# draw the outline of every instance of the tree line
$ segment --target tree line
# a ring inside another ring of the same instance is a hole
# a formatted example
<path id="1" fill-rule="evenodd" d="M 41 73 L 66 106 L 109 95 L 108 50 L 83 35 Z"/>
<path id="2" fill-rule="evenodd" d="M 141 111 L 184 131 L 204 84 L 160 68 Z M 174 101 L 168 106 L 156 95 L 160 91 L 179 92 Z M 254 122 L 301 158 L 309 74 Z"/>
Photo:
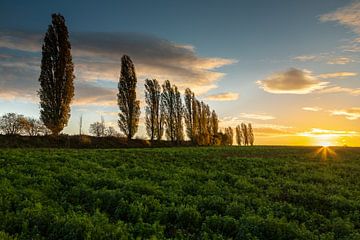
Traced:
<path id="1" fill-rule="evenodd" d="M 215 110 L 211 110 L 208 104 L 197 99 L 194 93 L 188 87 L 185 91 L 183 99 L 177 86 L 166 80 L 162 85 L 155 79 L 145 79 L 145 122 L 146 132 L 151 142 L 162 140 L 164 135 L 171 142 L 179 144 L 187 138 L 195 145 L 233 145 L 234 133 L 231 127 L 225 128 L 225 132 L 219 131 L 219 120 Z M 27 119 L 21 116 L 9 114 L 2 117 L 0 129 L 6 134 L 19 134 L 25 132 L 10 127 L 9 117 L 19 120 L 16 125 L 20 128 L 27 126 L 41 126 L 41 129 L 45 129 L 53 135 L 58 135 L 67 124 L 70 117 L 70 105 L 74 96 L 74 65 L 72 61 L 71 47 L 68 30 L 63 16 L 59 14 L 52 14 L 52 22 L 49 26 L 44 38 L 42 49 L 41 72 L 39 77 L 40 87 L 38 93 L 40 100 L 40 120 Z M 118 119 L 118 125 L 121 132 L 128 140 L 132 139 L 138 130 L 140 113 L 140 101 L 136 95 L 137 78 L 134 65 L 129 55 L 123 55 L 121 59 L 121 70 L 118 85 L 117 103 L 119 108 Z M 251 125 L 242 123 L 235 128 L 235 137 L 237 145 L 254 145 L 254 136 Z M 90 133 L 96 136 L 120 136 L 113 127 L 106 127 L 103 121 L 90 124 Z M 30 133 L 37 135 L 46 130 L 41 130 Z M 80 134 L 81 136 L 82 117 L 80 123 Z"/>

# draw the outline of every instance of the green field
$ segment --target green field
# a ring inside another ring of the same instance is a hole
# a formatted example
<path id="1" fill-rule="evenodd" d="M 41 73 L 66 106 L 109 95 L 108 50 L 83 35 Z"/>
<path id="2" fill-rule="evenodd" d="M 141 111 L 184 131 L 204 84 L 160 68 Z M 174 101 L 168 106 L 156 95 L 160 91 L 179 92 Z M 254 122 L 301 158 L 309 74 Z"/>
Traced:
<path id="1" fill-rule="evenodd" d="M 316 154 L 317 148 L 301 147 L 200 147 L 194 148 L 122 149 L 118 150 L 18 149 L 0 150 L 0 239 L 163 239 L 168 238 L 191 239 L 360 239 L 360 148 L 333 148 L 334 154 Z"/>

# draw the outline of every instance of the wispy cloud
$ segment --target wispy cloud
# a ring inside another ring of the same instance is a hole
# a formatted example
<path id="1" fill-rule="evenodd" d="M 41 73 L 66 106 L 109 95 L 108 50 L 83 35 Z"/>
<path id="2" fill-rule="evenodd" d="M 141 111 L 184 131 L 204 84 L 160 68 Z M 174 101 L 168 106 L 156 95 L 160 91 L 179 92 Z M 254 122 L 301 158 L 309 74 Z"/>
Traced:
<path id="1" fill-rule="evenodd" d="M 360 95 L 360 88 L 350 88 L 338 86 L 329 86 L 329 87 L 319 90 L 318 93 L 344 93 L 349 94 L 355 96 L 356 96 Z"/>
<path id="2" fill-rule="evenodd" d="M 335 72 L 333 73 L 326 73 L 317 75 L 317 77 L 325 79 L 334 78 L 341 78 L 348 77 L 357 76 L 358 74 L 354 72 Z"/>
<path id="3" fill-rule="evenodd" d="M 345 26 L 350 29 L 354 32 L 358 34 L 360 34 L 360 2 L 356 1 L 344 7 L 340 8 L 333 12 L 325 14 L 320 16 L 320 20 L 324 22 L 333 21 L 337 22 Z"/>
<path id="4" fill-rule="evenodd" d="M 239 116 L 241 118 L 249 119 L 264 120 L 271 120 L 275 119 L 275 117 L 271 115 L 263 113 L 258 114 L 248 113 L 240 113 Z"/>
<path id="5" fill-rule="evenodd" d="M 360 3 L 359 1 L 355 1 L 351 3 L 330 13 L 324 14 L 320 16 L 320 21 L 325 22 L 336 22 L 344 26 L 352 31 L 358 35 L 360 35 Z M 349 43 L 342 47 L 345 52 L 360 52 L 360 43 L 359 38 L 354 38 L 356 39 L 352 39 Z"/>
<path id="6" fill-rule="evenodd" d="M 226 93 L 221 93 L 209 95 L 205 98 L 208 100 L 213 101 L 233 101 L 238 99 L 239 98 L 239 94 L 238 93 L 228 92 L 224 92 Z"/>
<path id="7" fill-rule="evenodd" d="M 302 110 L 308 111 L 317 112 L 322 110 L 322 108 L 318 107 L 303 107 Z"/>
<path id="8" fill-rule="evenodd" d="M 333 130 L 316 128 L 312 128 L 310 131 L 302 132 L 296 134 L 300 136 L 314 137 L 318 137 L 329 138 L 338 137 L 357 136 L 359 132 L 353 131 L 337 130 Z"/>
<path id="9" fill-rule="evenodd" d="M 354 108 L 339 110 L 331 110 L 331 115 L 339 116 L 343 116 L 347 119 L 352 120 L 356 120 L 360 118 L 360 108 L 358 108 L 354 107 Z"/>
<path id="10" fill-rule="evenodd" d="M 348 57 L 336 57 L 328 59 L 327 63 L 333 65 L 333 64 L 344 65 L 349 63 L 354 62 L 354 60 Z"/>
<path id="11" fill-rule="evenodd" d="M 315 55 L 301 55 L 293 57 L 293 60 L 302 61 L 300 62 L 314 61 L 319 59 L 319 56 Z"/>
<path id="12" fill-rule="evenodd" d="M 295 68 L 291 68 L 285 71 L 272 74 L 268 77 L 263 80 L 256 81 L 260 87 L 266 91 L 271 93 L 286 94 L 305 94 L 310 93 L 316 90 L 324 88 L 328 84 L 327 82 L 323 82 L 319 80 L 309 71 L 305 70 L 300 70 Z"/>

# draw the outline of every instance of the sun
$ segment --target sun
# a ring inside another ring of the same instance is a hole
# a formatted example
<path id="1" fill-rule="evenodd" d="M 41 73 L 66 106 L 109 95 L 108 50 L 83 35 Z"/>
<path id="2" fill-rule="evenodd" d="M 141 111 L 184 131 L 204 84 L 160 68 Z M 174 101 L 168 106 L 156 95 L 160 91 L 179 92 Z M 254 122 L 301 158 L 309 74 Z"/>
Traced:
<path id="1" fill-rule="evenodd" d="M 319 142 L 319 145 L 326 148 L 332 145 L 330 144 L 332 143 L 325 141 L 323 142 Z"/>

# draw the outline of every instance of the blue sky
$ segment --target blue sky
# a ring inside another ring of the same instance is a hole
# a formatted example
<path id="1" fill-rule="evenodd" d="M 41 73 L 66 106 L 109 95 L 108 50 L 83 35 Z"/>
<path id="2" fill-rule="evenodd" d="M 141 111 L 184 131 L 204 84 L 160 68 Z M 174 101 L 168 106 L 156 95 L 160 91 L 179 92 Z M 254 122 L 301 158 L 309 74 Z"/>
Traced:
<path id="1" fill-rule="evenodd" d="M 342 144 L 346 141 L 353 143 L 360 129 L 359 125 L 360 111 L 358 107 L 360 86 L 358 77 L 359 61 L 357 45 L 360 32 L 357 25 L 360 21 L 356 16 L 360 11 L 357 1 L 318 0 L 314 1 L 106 1 L 1 1 L 0 6 L 0 102 L 0 114 L 11 111 L 37 117 L 39 111 L 36 96 L 32 96 L 37 87 L 39 71 L 41 41 L 54 12 L 60 12 L 66 18 L 73 49 L 78 94 L 72 108 L 72 116 L 65 132 L 70 133 L 77 132 L 79 115 L 84 115 L 85 125 L 98 120 L 102 114 L 109 124 L 116 126 L 116 104 L 111 97 L 119 77 L 121 53 L 128 53 L 133 60 L 138 71 L 139 98 L 143 97 L 143 82 L 146 77 L 155 77 L 162 82 L 167 78 L 182 89 L 189 86 L 217 112 L 222 120 L 222 126 L 235 125 L 239 122 L 253 122 L 260 144 L 313 144 L 306 135 L 317 136 L 316 129 L 323 129 L 334 134 L 333 144 Z M 138 136 L 144 136 L 141 128 Z M 99 94 L 94 98 L 93 93 Z"/>

